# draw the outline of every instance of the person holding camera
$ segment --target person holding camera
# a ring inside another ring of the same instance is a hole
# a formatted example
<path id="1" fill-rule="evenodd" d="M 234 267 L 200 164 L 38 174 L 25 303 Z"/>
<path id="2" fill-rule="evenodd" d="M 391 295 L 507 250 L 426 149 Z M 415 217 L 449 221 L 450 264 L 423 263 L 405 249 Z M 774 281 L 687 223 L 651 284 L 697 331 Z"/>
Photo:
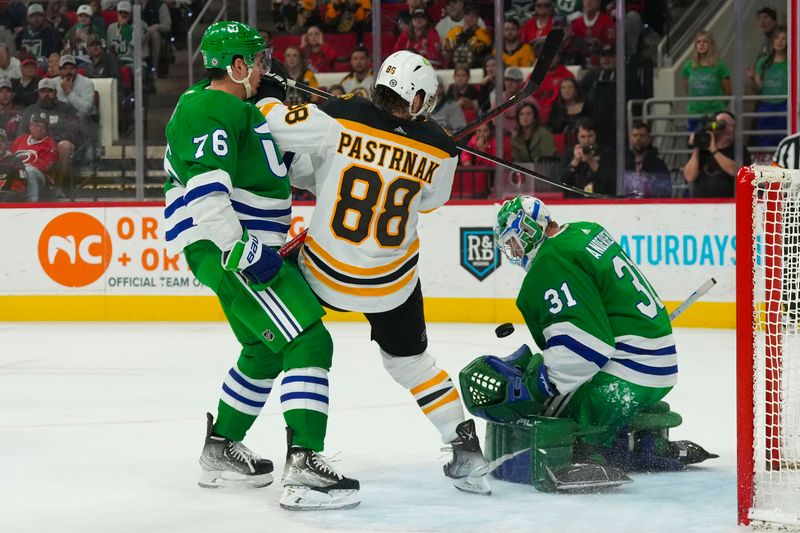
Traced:
<path id="1" fill-rule="evenodd" d="M 741 164 L 735 160 L 734 146 L 735 118 L 731 112 L 724 111 L 716 114 L 713 120 L 701 120 L 699 127 L 689 136 L 689 143 L 692 148 L 692 153 L 683 170 L 684 177 L 689 184 L 690 196 L 703 198 L 714 197 L 734 197 L 735 177 L 739 167 L 749 165 L 753 162 L 747 148 L 743 146 L 743 160 Z"/>
<path id="2" fill-rule="evenodd" d="M 613 151 L 608 147 L 598 144 L 596 128 L 591 118 L 585 117 L 577 120 L 577 142 L 571 149 L 567 151 L 564 158 L 565 168 L 563 183 L 589 192 L 609 194 L 616 194 L 616 180 L 615 173 L 616 165 Z M 581 197 L 580 195 L 567 193 L 567 197 Z"/>

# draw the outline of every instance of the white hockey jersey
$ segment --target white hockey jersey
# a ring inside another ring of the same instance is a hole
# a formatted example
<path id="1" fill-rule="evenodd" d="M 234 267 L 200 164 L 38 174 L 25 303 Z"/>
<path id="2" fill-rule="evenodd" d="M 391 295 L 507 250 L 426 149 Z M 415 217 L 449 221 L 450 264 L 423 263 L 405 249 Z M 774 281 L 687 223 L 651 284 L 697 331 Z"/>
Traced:
<path id="1" fill-rule="evenodd" d="M 435 122 L 402 120 L 380 111 L 368 100 L 349 95 L 326 104 L 324 112 L 313 105 L 289 108 L 271 99 L 263 100 L 258 104 L 281 151 L 309 154 L 314 171 L 314 187 L 317 203 L 298 262 L 303 275 L 317 295 L 326 303 L 341 310 L 365 312 L 382 312 L 396 308 L 410 296 L 418 280 L 419 241 L 417 231 L 418 213 L 431 211 L 443 205 L 449 198 L 457 162 L 457 149 L 451 138 Z"/>

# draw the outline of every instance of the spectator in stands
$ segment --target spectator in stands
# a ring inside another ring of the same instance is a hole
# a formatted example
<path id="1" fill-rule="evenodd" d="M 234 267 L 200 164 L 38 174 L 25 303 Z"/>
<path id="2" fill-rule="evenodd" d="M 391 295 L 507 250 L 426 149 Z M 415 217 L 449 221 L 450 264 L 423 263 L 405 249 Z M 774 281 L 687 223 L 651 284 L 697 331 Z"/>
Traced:
<path id="1" fill-rule="evenodd" d="M 631 149 L 626 152 L 624 183 L 624 193 L 641 193 L 646 197 L 672 197 L 672 186 L 669 169 L 666 164 L 658 155 L 657 149 L 652 145 L 649 126 L 642 122 L 634 123 L 630 132 L 629 142 Z"/>
<path id="2" fill-rule="evenodd" d="M 401 33 L 409 28 L 411 23 L 411 14 L 418 9 L 426 9 L 427 7 L 426 0 L 406 0 L 407 10 L 400 11 L 395 21 L 394 33 L 396 38 Z"/>
<path id="3" fill-rule="evenodd" d="M 395 43 L 394 51 L 409 50 L 417 53 L 428 59 L 436 69 L 442 66 L 442 60 L 440 48 L 440 43 L 438 34 L 432 26 L 429 16 L 424 9 L 416 9 L 412 14 L 410 26 L 401 33 Z"/>
<path id="4" fill-rule="evenodd" d="M 445 7 L 446 15 L 436 24 L 435 28 L 442 42 L 445 40 L 450 30 L 456 26 L 462 25 L 464 18 L 464 0 L 447 0 Z M 482 28 L 486 28 L 483 19 L 478 18 L 478 26 Z"/>
<path id="5" fill-rule="evenodd" d="M 470 77 L 470 72 L 468 68 L 460 67 L 453 70 L 453 82 L 448 88 L 446 94 L 446 98 L 451 101 L 457 102 L 461 108 L 467 122 L 470 122 L 477 118 L 478 107 L 478 89 L 473 85 L 469 83 Z"/>
<path id="6" fill-rule="evenodd" d="M 21 77 L 20 60 L 16 57 L 12 56 L 10 51 L 5 43 L 0 43 L 0 77 L 11 79 L 17 79 Z"/>
<path id="7" fill-rule="evenodd" d="M 90 78 L 120 78 L 120 70 L 118 61 L 115 56 L 105 50 L 102 39 L 97 36 L 91 36 L 88 41 L 89 64 L 86 68 L 86 75 Z"/>
<path id="8" fill-rule="evenodd" d="M 66 1 L 62 0 L 51 0 L 49 4 L 49 8 L 46 13 L 46 18 L 48 22 L 55 30 L 62 42 L 64 42 L 67 33 L 72 25 L 69 16 L 68 17 L 69 7 Z M 106 27 L 104 23 L 102 27 Z"/>
<path id="9" fill-rule="evenodd" d="M 755 69 L 747 68 L 747 74 L 753 81 L 761 96 L 779 96 L 779 98 L 766 98 L 759 101 L 756 109 L 758 113 L 780 112 L 784 114 L 778 116 L 770 116 L 758 117 L 756 121 L 756 130 L 784 130 L 782 134 L 761 135 L 756 138 L 756 146 L 776 146 L 784 136 L 787 128 L 786 114 L 787 110 L 788 78 L 787 45 L 787 31 L 783 28 L 778 28 L 773 34 L 773 40 L 769 54 L 760 58 L 757 62 Z"/>
<path id="10" fill-rule="evenodd" d="M 91 19 L 91 25 L 102 29 L 102 34 L 95 34 L 105 37 L 107 28 L 107 23 L 103 14 L 102 9 L 101 2 L 98 0 L 90 0 L 89 4 L 92 10 Z M 175 1 L 173 0 L 166 0 L 167 2 L 170 1 Z"/>
<path id="11" fill-rule="evenodd" d="M 614 47 L 610 45 L 605 45 L 600 53 L 599 69 L 590 69 L 583 75 L 579 88 L 591 106 L 592 115 L 600 138 L 613 140 L 610 144 L 614 149 L 616 145 L 616 111 L 617 107 L 616 84 L 616 55 Z"/>
<path id="12" fill-rule="evenodd" d="M 166 75 L 168 67 L 167 57 L 165 46 L 166 36 L 170 33 L 172 23 L 168 7 L 159 0 L 141 0 L 141 13 L 142 21 L 148 25 L 147 30 L 149 45 L 151 67 L 156 68 L 159 75 Z"/>
<path id="13" fill-rule="evenodd" d="M 564 158 L 564 172 L 563 183 L 590 192 L 608 194 L 616 194 L 616 165 L 613 151 L 599 141 L 593 120 L 585 116 L 578 123 L 577 142 L 566 151 Z M 569 193 L 566 196 L 581 198 L 581 195 Z"/>
<path id="14" fill-rule="evenodd" d="M 531 102 L 524 102 L 517 107 L 516 118 L 517 128 L 511 140 L 513 162 L 532 163 L 543 157 L 556 157 L 556 148 L 552 133 L 541 123 L 538 110 L 535 104 Z"/>
<path id="15" fill-rule="evenodd" d="M 27 187 L 24 166 L 21 160 L 8 150 L 8 137 L 5 130 L 0 129 L 0 192 L 4 201 L 14 200 L 26 198 L 30 201 L 38 201 L 38 189 L 35 194 Z M 15 196 L 5 196 L 10 193 Z M 31 194 L 25 196 L 26 191 Z M 33 195 L 36 199 L 30 200 Z"/>
<path id="16" fill-rule="evenodd" d="M 25 57 L 21 62 L 21 77 L 12 81 L 12 86 L 15 103 L 21 106 L 26 107 L 36 102 L 38 96 L 37 92 L 39 79 L 38 72 L 38 65 L 35 59 L 31 57 Z"/>
<path id="17" fill-rule="evenodd" d="M 284 53 L 284 64 L 289 78 L 297 82 L 301 82 L 315 88 L 319 87 L 318 81 L 310 69 L 300 48 L 293 46 L 288 46 Z M 290 105 L 298 105 L 311 102 L 313 98 L 308 93 L 292 88 L 287 89 L 285 104 Z"/>
<path id="18" fill-rule="evenodd" d="M 47 61 L 47 69 L 44 76 L 46 78 L 54 78 L 60 76 L 60 66 L 59 68 L 60 54 L 58 53 L 53 53 L 48 56 Z"/>
<path id="19" fill-rule="evenodd" d="M 730 74 L 726 63 L 718 57 L 714 39 L 710 32 L 703 30 L 698 33 L 695 39 L 693 58 L 686 62 L 681 70 L 681 74 L 684 79 L 684 89 L 689 97 L 727 96 L 731 94 L 731 87 Z M 688 113 L 695 115 L 714 115 L 726 109 L 727 103 L 723 100 L 709 100 L 705 101 L 693 100 L 688 103 L 687 108 Z M 691 118 L 688 124 L 689 131 L 694 131 L 698 123 L 697 119 Z"/>
<path id="20" fill-rule="evenodd" d="M 16 35 L 16 46 L 18 50 L 25 50 L 29 53 L 39 58 L 46 58 L 52 53 L 61 51 L 61 38 L 53 27 L 46 23 L 44 10 L 41 5 L 42 4 L 34 3 L 28 6 L 27 13 L 28 25 Z"/>
<path id="21" fill-rule="evenodd" d="M 492 37 L 485 28 L 481 28 L 478 23 L 479 19 L 477 7 L 470 5 L 465 8 L 463 24 L 455 26 L 449 31 L 443 42 L 443 54 L 448 62 L 455 67 L 459 66 L 476 67 L 482 64 L 492 44 Z"/>
<path id="22" fill-rule="evenodd" d="M 535 56 L 531 45 L 520 40 L 520 24 L 518 20 L 513 18 L 509 18 L 504 22 L 503 31 L 504 42 L 503 43 L 503 61 L 505 66 L 526 67 L 532 66 L 535 60 Z M 495 55 L 494 49 L 490 55 Z"/>
<path id="23" fill-rule="evenodd" d="M 490 104 L 490 96 L 494 90 L 495 84 L 497 66 L 495 57 L 489 56 L 484 60 L 483 67 L 483 76 L 478 86 L 478 101 L 479 109 L 488 109 Z M 469 71 L 469 66 L 463 66 L 455 68 L 463 68 Z"/>
<path id="24" fill-rule="evenodd" d="M 437 88 L 437 100 L 436 105 L 430 115 L 430 118 L 436 122 L 444 129 L 451 132 L 461 128 L 467 124 L 464 115 L 459 104 L 454 101 L 445 98 L 444 83 L 440 76 L 437 76 L 438 85 Z"/>
<path id="25" fill-rule="evenodd" d="M 322 21 L 315 0 L 274 0 L 272 3 L 272 13 L 275 26 L 277 30 L 293 34 L 303 34 L 310 25 L 321 25 Z"/>
<path id="26" fill-rule="evenodd" d="M 518 93 L 522 88 L 524 81 L 524 76 L 521 70 L 517 67 L 512 67 L 505 69 L 503 79 L 504 77 L 503 101 L 507 100 Z M 513 133 L 516 129 L 516 111 L 512 106 L 504 115 L 503 125 L 505 133 Z M 488 109 L 497 107 L 499 104 L 495 90 L 490 95 Z"/>
<path id="27" fill-rule="evenodd" d="M 360 36 L 366 30 L 366 26 L 370 21 L 370 16 L 372 4 L 370 0 L 330 0 L 326 6 L 324 18 L 324 24 L 332 31 L 343 33 L 354 32 Z"/>
<path id="28" fill-rule="evenodd" d="M 309 65 L 313 72 L 330 72 L 334 71 L 334 64 L 339 54 L 331 46 L 324 42 L 323 38 L 323 34 L 319 27 L 311 25 L 301 39 L 301 49 Z"/>
<path id="29" fill-rule="evenodd" d="M 334 84 L 329 87 L 328 92 L 332 95 L 336 97 L 341 97 L 348 93 L 346 93 L 343 86 L 339 84 Z"/>
<path id="30" fill-rule="evenodd" d="M 74 56 L 67 54 L 60 57 L 59 65 L 61 74 L 55 81 L 57 82 L 57 97 L 59 101 L 66 103 L 73 107 L 77 112 L 79 117 L 84 118 L 92 112 L 94 107 L 94 84 L 90 79 L 77 72 L 76 61 Z"/>
<path id="31" fill-rule="evenodd" d="M 542 83 L 532 97 L 538 104 L 542 119 L 545 123 L 549 118 L 550 109 L 556 99 L 559 95 L 561 83 L 564 79 L 574 79 L 572 72 L 563 65 L 561 54 L 557 53 L 554 57 L 549 69 Z M 543 42 L 539 41 L 534 50 L 537 56 L 539 55 Z"/>
<path id="32" fill-rule="evenodd" d="M 13 100 L 12 81 L 6 78 L 0 78 L 0 128 L 10 136 L 14 135 L 18 126 L 21 114 L 21 109 Z"/>
<path id="33" fill-rule="evenodd" d="M 2 19 L 0 19 L 0 43 L 5 44 L 8 48 L 12 55 L 16 53 L 15 37 L 12 31 L 7 28 L 2 22 Z"/>
<path id="34" fill-rule="evenodd" d="M 27 22 L 26 16 L 27 12 L 27 0 L 13 0 L 6 5 L 4 15 L 8 22 L 8 26 L 15 35 L 21 31 L 25 26 Z"/>
<path id="35" fill-rule="evenodd" d="M 556 21 L 552 0 L 534 0 L 534 11 L 533 16 L 526 21 L 521 30 L 520 35 L 521 41 L 535 46 L 537 42 L 543 43 L 547 35 L 553 28 Z"/>
<path id="36" fill-rule="evenodd" d="M 582 119 L 592 117 L 593 113 L 592 103 L 585 101 L 574 78 L 565 78 L 561 83 L 558 97 L 551 107 L 547 122 L 548 129 L 555 134 L 564 134 L 564 146 L 572 146 L 576 141 L 578 130 L 578 124 Z M 593 131 L 597 131 L 597 124 L 592 121 Z"/>
<path id="37" fill-rule="evenodd" d="M 693 148 L 692 153 L 683 170 L 684 177 L 689 184 L 690 196 L 695 197 L 733 197 L 735 189 L 735 177 L 740 166 L 749 166 L 752 162 L 750 154 L 745 145 L 743 149 L 743 160 L 741 164 L 735 160 L 735 149 L 734 145 L 735 129 L 735 118 L 730 111 L 722 111 L 715 115 L 716 128 L 711 131 L 703 132 L 705 139 L 699 137 L 695 131 L 690 135 L 689 142 Z"/>
<path id="38" fill-rule="evenodd" d="M 463 195 L 479 198 L 487 198 L 493 188 L 494 176 L 493 172 L 475 172 L 473 173 L 464 173 L 460 178 L 460 189 Z M 477 128 L 474 134 L 468 142 L 468 147 L 482 151 L 490 155 L 497 156 L 497 147 L 495 131 L 495 127 L 492 121 L 488 121 Z M 465 167 L 480 166 L 495 166 L 493 162 L 466 152 L 462 151 L 460 159 L 461 165 Z M 511 153 L 510 139 L 506 136 L 504 140 L 504 154 Z"/>
<path id="39" fill-rule="evenodd" d="M 29 120 L 29 133 L 17 137 L 11 144 L 10 151 L 22 160 L 26 173 L 26 183 L 29 201 L 36 202 L 39 198 L 39 191 L 44 189 L 47 179 L 59 157 L 55 141 L 47 134 L 47 121 L 45 116 L 36 114 L 31 116 Z"/>
<path id="40" fill-rule="evenodd" d="M 351 71 L 339 81 L 346 95 L 353 92 L 358 89 L 363 89 L 369 95 L 374 81 L 374 77 L 369 65 L 369 52 L 364 46 L 358 46 L 351 52 L 350 59 Z"/>
<path id="41" fill-rule="evenodd" d="M 777 11 L 773 8 L 769 6 L 764 6 L 757 11 L 757 18 L 759 26 L 764 36 L 764 40 L 762 44 L 756 60 L 757 61 L 770 54 L 775 33 L 778 28 Z"/>
<path id="42" fill-rule="evenodd" d="M 600 10 L 600 0 L 583 0 L 582 15 L 574 19 L 571 24 L 571 31 L 570 54 L 572 62 L 576 64 L 597 64 L 597 56 L 604 45 L 615 45 L 615 23 L 613 18 Z"/>
<path id="43" fill-rule="evenodd" d="M 69 105 L 57 99 L 58 82 L 53 78 L 42 78 L 39 83 L 39 98 L 36 103 L 30 106 L 23 111 L 17 133 L 17 137 L 30 133 L 29 126 L 32 115 L 43 116 L 48 126 L 50 135 L 56 143 L 59 156 L 59 162 L 53 176 L 57 184 L 61 183 L 63 179 L 68 173 L 71 162 L 71 158 L 77 144 L 80 140 L 80 134 L 79 121 L 75 109 Z"/>
<path id="44" fill-rule="evenodd" d="M 131 65 L 133 62 L 133 45 L 132 4 L 127 0 L 122 0 L 117 5 L 117 21 L 109 25 L 107 31 L 107 40 L 109 49 L 117 58 L 121 66 Z M 140 38 L 142 39 L 142 56 L 146 59 L 151 57 L 148 41 L 148 34 L 147 25 L 143 22 L 142 34 Z"/>
<path id="45" fill-rule="evenodd" d="M 77 14 L 77 23 L 69 29 L 65 37 L 65 47 L 69 53 L 75 56 L 82 66 L 84 66 L 89 63 L 89 45 L 88 43 L 90 35 L 105 36 L 105 28 L 92 23 L 92 9 L 88 4 L 84 4 L 78 7 Z"/>

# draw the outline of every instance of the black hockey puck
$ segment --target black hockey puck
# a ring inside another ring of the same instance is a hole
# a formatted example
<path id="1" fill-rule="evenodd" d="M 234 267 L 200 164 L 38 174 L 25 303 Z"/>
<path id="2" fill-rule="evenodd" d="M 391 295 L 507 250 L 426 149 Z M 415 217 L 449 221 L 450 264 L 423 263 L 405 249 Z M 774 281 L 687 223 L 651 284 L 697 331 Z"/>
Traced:
<path id="1" fill-rule="evenodd" d="M 495 329 L 496 336 L 499 338 L 503 338 L 508 336 L 512 334 L 515 330 L 513 324 L 509 323 L 504 323 L 500 325 Z"/>

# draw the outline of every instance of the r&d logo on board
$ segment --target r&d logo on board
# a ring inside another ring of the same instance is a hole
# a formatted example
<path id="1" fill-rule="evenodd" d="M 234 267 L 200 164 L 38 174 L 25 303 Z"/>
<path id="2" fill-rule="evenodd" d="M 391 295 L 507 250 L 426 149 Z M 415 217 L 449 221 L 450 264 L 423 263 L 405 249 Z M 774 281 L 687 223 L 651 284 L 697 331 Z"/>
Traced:
<path id="1" fill-rule="evenodd" d="M 461 266 L 463 267 L 480 281 L 484 279 L 500 266 L 500 256 L 494 242 L 494 233 L 492 227 L 474 227 L 472 228 L 460 228 L 461 252 Z"/>
<path id="2" fill-rule="evenodd" d="M 49 222 L 42 231 L 38 244 L 38 257 L 43 270 L 55 282 L 68 287 L 80 287 L 88 285 L 99 279 L 107 269 L 112 255 L 112 245 L 110 236 L 102 223 L 90 215 L 79 212 L 70 212 L 56 217 Z"/>

